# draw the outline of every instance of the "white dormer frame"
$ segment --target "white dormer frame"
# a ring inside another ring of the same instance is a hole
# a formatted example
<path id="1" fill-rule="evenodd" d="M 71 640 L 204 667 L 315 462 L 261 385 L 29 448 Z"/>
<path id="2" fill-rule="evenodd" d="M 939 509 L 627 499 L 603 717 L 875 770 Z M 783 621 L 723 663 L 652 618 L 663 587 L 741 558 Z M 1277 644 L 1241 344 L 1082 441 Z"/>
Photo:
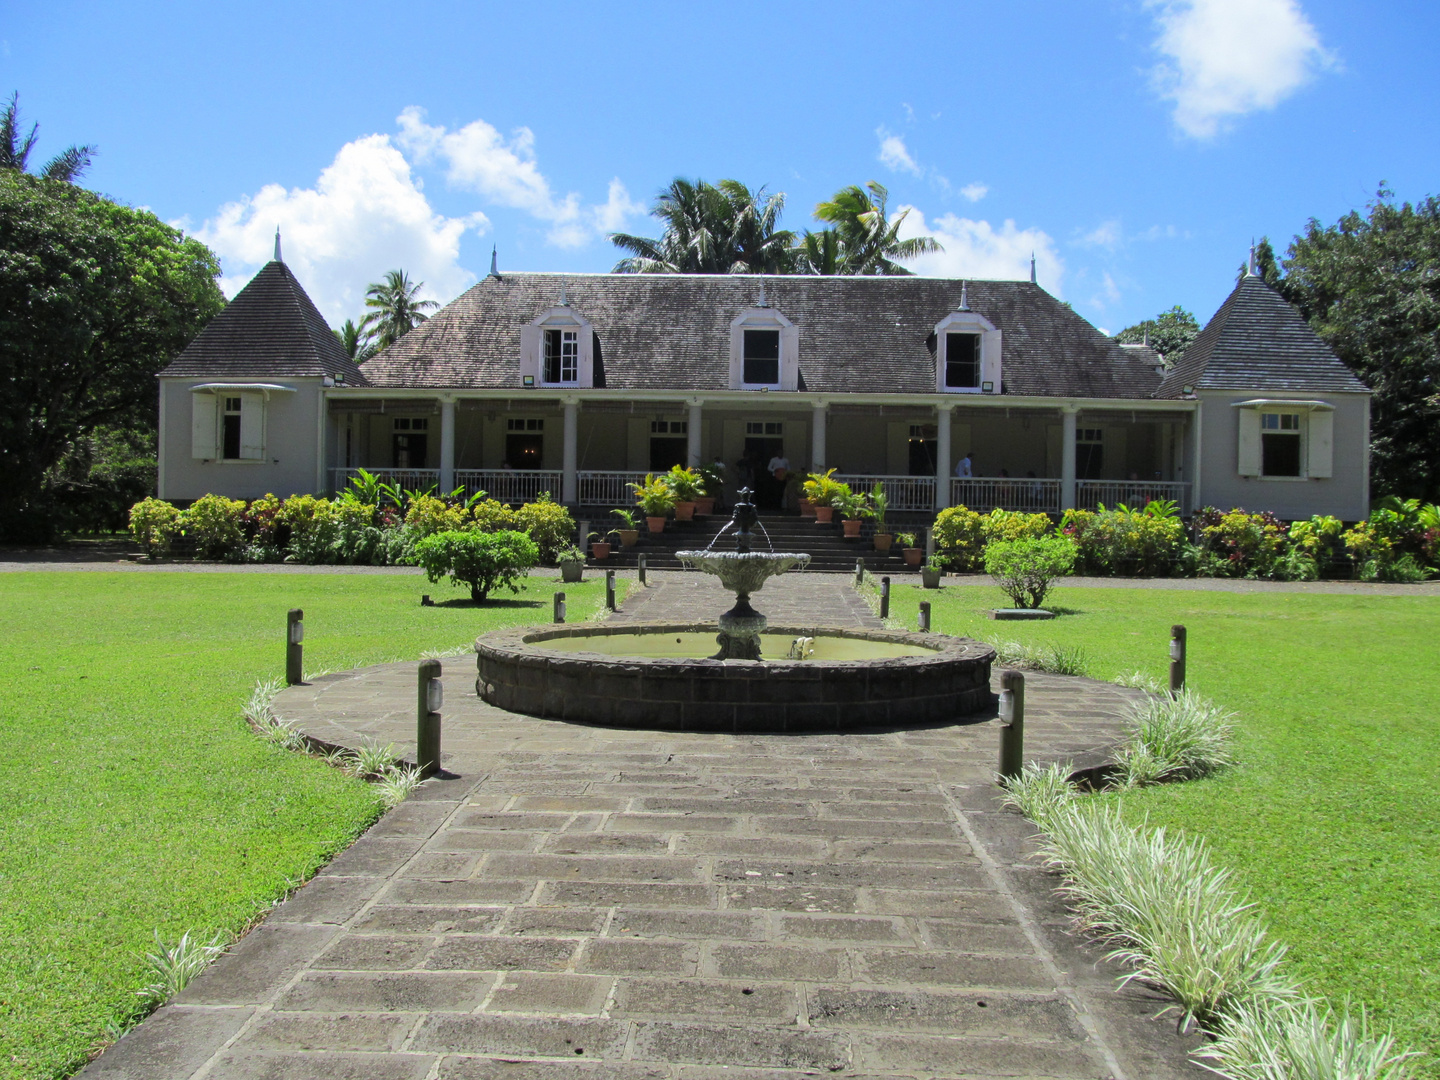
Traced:
<path id="1" fill-rule="evenodd" d="M 981 314 L 973 311 L 953 311 L 935 326 L 936 354 L 935 389 L 940 393 L 1000 394 L 1002 384 L 1002 331 Z M 945 386 L 947 358 L 947 333 L 967 333 L 980 335 L 980 385 L 971 388 Z"/>
<path id="2" fill-rule="evenodd" d="M 569 305 L 560 305 L 549 309 L 521 329 L 520 354 L 520 372 L 522 385 L 540 387 L 574 387 L 589 388 L 594 386 L 593 369 L 594 335 L 592 325 Z M 552 382 L 544 380 L 543 349 L 546 330 L 572 331 L 578 335 L 578 363 L 577 380 Z"/>
<path id="3" fill-rule="evenodd" d="M 733 389 L 764 390 L 798 390 L 798 328 L 782 314 L 770 307 L 752 307 L 742 311 L 730 324 L 730 349 L 729 386 Z M 780 334 L 779 378 L 775 383 L 748 383 L 744 381 L 744 330 L 778 330 Z"/>

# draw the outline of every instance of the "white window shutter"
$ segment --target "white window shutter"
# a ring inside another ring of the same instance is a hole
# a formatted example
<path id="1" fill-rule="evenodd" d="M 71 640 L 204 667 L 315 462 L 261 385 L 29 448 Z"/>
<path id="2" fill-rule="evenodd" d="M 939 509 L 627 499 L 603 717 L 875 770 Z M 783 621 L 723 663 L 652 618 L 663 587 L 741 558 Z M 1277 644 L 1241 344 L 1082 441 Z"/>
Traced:
<path id="1" fill-rule="evenodd" d="M 1308 476 L 1316 478 L 1330 478 L 1333 474 L 1333 413 L 1328 410 L 1316 410 L 1310 413 L 1308 419 Z"/>
<path id="2" fill-rule="evenodd" d="M 248 393 L 241 395 L 240 458 L 247 460 L 258 460 L 264 458 L 264 398 L 257 394 Z"/>
<path id="3" fill-rule="evenodd" d="M 543 333 L 541 326 L 527 325 L 521 328 L 520 339 L 520 373 L 522 377 L 527 375 L 533 377 L 537 386 L 540 382 L 541 368 L 541 349 Z"/>
<path id="4" fill-rule="evenodd" d="M 1253 408 L 1241 408 L 1238 414 L 1238 473 L 1242 476 L 1259 476 L 1261 472 L 1261 441 L 1260 414 L 1258 410 Z"/>
<path id="5" fill-rule="evenodd" d="M 214 459 L 218 456 L 217 439 L 217 412 L 219 400 L 213 393 L 192 393 L 192 457 L 198 459 Z"/>
<path id="6" fill-rule="evenodd" d="M 993 393 L 1000 394 L 1002 389 L 1002 330 L 993 330 L 982 333 L 981 376 L 982 387 L 984 382 L 992 383 Z"/>

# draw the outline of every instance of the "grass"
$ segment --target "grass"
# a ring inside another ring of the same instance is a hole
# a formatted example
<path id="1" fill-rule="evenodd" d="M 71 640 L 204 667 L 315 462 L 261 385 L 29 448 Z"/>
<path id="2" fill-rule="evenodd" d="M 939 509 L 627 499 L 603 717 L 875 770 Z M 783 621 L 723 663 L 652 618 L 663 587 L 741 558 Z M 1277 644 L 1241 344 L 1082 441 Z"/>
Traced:
<path id="1" fill-rule="evenodd" d="M 92 1050 L 145 1006 L 136 992 L 157 981 L 147 957 L 162 942 L 204 942 L 233 935 L 347 845 L 382 812 L 383 792 L 317 758 L 285 751 L 283 731 L 262 740 L 240 713 L 260 682 L 282 673 L 285 611 L 294 606 L 306 611 L 305 669 L 334 670 L 457 648 L 488 628 L 549 619 L 554 579 L 533 579 L 527 591 L 483 608 L 449 602 L 442 584 L 436 607 L 420 607 L 419 593 L 438 589 L 410 575 L 55 572 L 0 574 L 0 789 L 6 793 L 0 808 L 0 1078 L 32 1080 L 70 1075 Z M 603 578 L 566 586 L 572 620 L 584 618 L 603 601 Z"/>
<path id="2" fill-rule="evenodd" d="M 1090 676 L 1165 680 L 1170 625 L 1188 626 L 1188 684 L 1219 707 L 1238 713 L 1233 746 L 1238 766 L 1192 782 L 1094 797 L 1121 803 L 1125 818 L 1205 838 L 1215 864 L 1230 869 L 1257 904 L 1275 938 L 1289 946 L 1287 965 L 1306 991 L 1363 1008 L 1373 1029 L 1393 1028 L 1398 1042 L 1435 1055 L 1440 1047 L 1440 928 L 1440 793 L 1434 768 L 1436 644 L 1440 639 L 1440 597 L 1061 588 L 1050 599 L 1065 614 L 1052 622 L 1004 625 L 1003 635 L 1035 648 L 1084 649 Z M 1001 628 L 984 613 L 1002 602 L 997 588 L 953 585 L 938 592 L 905 585 L 892 592 L 892 615 L 913 628 L 920 599 L 931 600 L 933 627 L 939 632 L 989 638 Z M 1432 1059 L 1418 1070 L 1425 1077 L 1440 1077 L 1440 1064 Z"/>

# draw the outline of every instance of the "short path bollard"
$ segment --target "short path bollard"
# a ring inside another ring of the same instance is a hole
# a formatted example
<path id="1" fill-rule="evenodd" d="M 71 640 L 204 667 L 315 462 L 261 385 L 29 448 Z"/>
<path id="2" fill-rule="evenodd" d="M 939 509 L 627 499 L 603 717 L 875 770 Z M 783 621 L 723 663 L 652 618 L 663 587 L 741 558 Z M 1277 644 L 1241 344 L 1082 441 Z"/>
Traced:
<path id="1" fill-rule="evenodd" d="M 441 708 L 443 704 L 443 686 L 440 680 L 442 666 L 439 660 L 426 660 L 419 663 L 418 680 L 417 724 L 417 763 L 422 776 L 429 777 L 440 771 L 441 745 Z"/>
<path id="2" fill-rule="evenodd" d="M 929 632 L 931 628 L 931 603 L 928 601 L 921 601 L 919 605 L 918 628 L 920 632 Z"/>
<path id="3" fill-rule="evenodd" d="M 304 634 L 303 609 L 290 609 L 287 615 L 286 654 L 286 681 L 288 685 L 300 685 L 303 681 L 303 638 Z"/>
<path id="4" fill-rule="evenodd" d="M 553 613 L 553 622 L 557 624 L 563 624 L 566 620 L 566 594 L 562 591 L 558 591 L 554 594 Z"/>
<path id="5" fill-rule="evenodd" d="M 880 609 L 879 616 L 882 620 L 889 617 L 891 579 L 887 576 L 882 576 L 881 580 L 880 597 Z"/>
<path id="6" fill-rule="evenodd" d="M 863 558 L 857 558 L 855 572 L 855 585 L 859 587 L 863 582 L 865 571 L 865 566 Z"/>
<path id="7" fill-rule="evenodd" d="M 1000 775 L 1004 778 L 1013 778 L 1021 775 L 1023 768 L 1024 720 L 1024 677 L 1022 672 L 1007 670 L 1001 673 L 1001 690 L 999 706 L 999 716 L 1001 727 L 1000 754 Z"/>
<path id="8" fill-rule="evenodd" d="M 646 556 L 642 554 L 637 556 L 637 564 L 638 582 L 641 587 L 647 587 L 647 571 Z"/>
<path id="9" fill-rule="evenodd" d="M 615 585 L 616 581 L 615 572 L 613 569 L 606 572 L 606 599 L 605 601 L 607 609 L 613 612 L 617 609 Z"/>
<path id="10" fill-rule="evenodd" d="M 1172 696 L 1177 695 L 1184 689 L 1186 677 L 1186 654 L 1187 636 L 1186 627 L 1182 625 L 1173 625 L 1169 649 L 1170 656 L 1169 689 Z"/>

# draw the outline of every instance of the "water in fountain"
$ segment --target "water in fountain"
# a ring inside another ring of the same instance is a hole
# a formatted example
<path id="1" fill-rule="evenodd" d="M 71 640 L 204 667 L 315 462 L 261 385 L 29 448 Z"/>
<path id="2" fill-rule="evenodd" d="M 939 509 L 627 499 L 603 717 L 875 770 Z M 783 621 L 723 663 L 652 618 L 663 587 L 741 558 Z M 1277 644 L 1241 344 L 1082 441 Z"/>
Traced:
<path id="1" fill-rule="evenodd" d="M 723 586 L 736 594 L 736 603 L 730 610 L 720 615 L 717 642 L 721 647 L 714 659 L 761 660 L 760 636 L 768 624 L 765 616 L 754 610 L 749 603 L 750 595 L 760 589 L 768 578 L 796 567 L 804 567 L 810 562 L 810 555 L 803 553 L 774 553 L 751 552 L 752 529 L 758 522 L 758 512 L 749 499 L 752 490 L 745 488 L 739 492 L 740 499 L 734 506 L 732 518 L 705 550 L 678 551 L 676 555 L 683 565 L 717 576 Z M 736 528 L 736 550 L 732 552 L 713 552 L 714 542 L 732 527 Z"/>

